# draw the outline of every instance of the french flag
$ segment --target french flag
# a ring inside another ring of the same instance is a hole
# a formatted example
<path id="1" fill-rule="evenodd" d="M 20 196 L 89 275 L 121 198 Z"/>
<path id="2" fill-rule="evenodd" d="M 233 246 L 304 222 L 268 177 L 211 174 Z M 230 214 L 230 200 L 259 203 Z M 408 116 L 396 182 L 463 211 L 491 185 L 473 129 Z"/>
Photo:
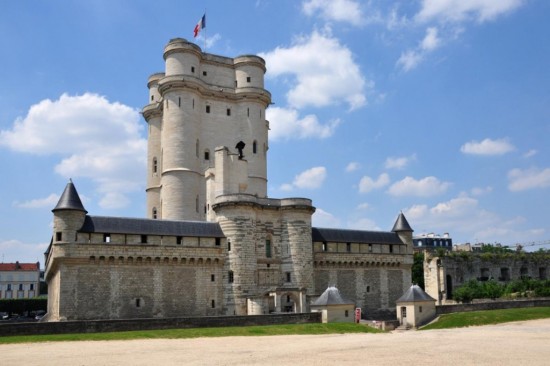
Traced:
<path id="1" fill-rule="evenodd" d="M 206 15 L 204 14 L 196 25 L 193 32 L 194 32 L 194 37 L 195 39 L 198 35 L 201 29 L 205 28 L 206 24 Z"/>

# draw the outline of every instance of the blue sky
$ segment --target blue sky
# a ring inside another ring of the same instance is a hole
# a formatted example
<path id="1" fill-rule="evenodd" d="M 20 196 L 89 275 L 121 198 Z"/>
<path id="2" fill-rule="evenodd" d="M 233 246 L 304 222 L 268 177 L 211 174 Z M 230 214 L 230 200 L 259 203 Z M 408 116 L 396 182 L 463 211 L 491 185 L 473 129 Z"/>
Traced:
<path id="1" fill-rule="evenodd" d="M 206 27 L 195 42 L 207 52 L 233 57 L 243 54 L 258 54 L 267 59 L 266 88 L 271 91 L 274 103 L 266 113 L 271 126 L 268 159 L 269 197 L 310 197 L 317 208 L 313 221 L 316 226 L 389 231 L 401 209 L 417 234 L 449 232 L 455 243 L 471 242 L 536 243 L 550 240 L 550 70 L 550 2 L 543 0 L 480 0 L 356 1 L 352 0 L 164 1 L 37 1 L 3 2 L 0 14 L 0 147 L 0 259 L 4 261 L 40 261 L 51 237 L 52 211 L 68 179 L 72 177 L 90 215 L 145 217 L 145 166 L 146 126 L 139 112 L 148 100 L 147 77 L 163 69 L 162 49 L 171 38 L 182 37 L 193 41 L 192 29 L 206 10 Z"/>

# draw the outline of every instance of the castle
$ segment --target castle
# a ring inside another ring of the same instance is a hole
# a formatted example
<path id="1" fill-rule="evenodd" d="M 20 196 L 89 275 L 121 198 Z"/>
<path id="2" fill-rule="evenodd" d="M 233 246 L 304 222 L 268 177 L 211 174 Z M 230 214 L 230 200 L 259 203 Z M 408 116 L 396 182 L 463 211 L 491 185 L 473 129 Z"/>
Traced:
<path id="1" fill-rule="evenodd" d="M 73 183 L 69 182 L 53 212 L 54 222 L 52 241 L 46 255 L 46 278 L 49 288 L 47 321 L 192 316 L 265 314 L 276 312 L 307 312 L 312 299 L 317 297 L 329 286 L 335 286 L 367 314 L 395 309 L 395 301 L 410 287 L 413 246 L 411 228 L 402 212 L 389 232 L 312 228 L 311 217 L 315 210 L 310 199 L 302 198 L 267 198 L 267 163 L 269 122 L 264 117 L 271 100 L 270 94 L 264 87 L 265 61 L 260 57 L 248 55 L 231 58 L 205 53 L 196 45 L 180 38 L 169 40 L 164 50 L 165 72 L 153 74 L 148 80 L 149 102 L 141 111 L 148 125 L 147 182 L 147 219 L 91 216 L 87 214 Z"/>

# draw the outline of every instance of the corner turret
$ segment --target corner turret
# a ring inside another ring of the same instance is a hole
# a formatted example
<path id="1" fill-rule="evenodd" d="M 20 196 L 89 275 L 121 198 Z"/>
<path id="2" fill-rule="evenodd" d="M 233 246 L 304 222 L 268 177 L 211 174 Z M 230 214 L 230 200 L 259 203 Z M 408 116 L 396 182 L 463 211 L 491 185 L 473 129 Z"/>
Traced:
<path id="1" fill-rule="evenodd" d="M 392 229 L 392 232 L 395 232 L 399 237 L 407 246 L 408 250 L 407 251 L 408 255 L 413 253 L 413 240 L 412 242 L 413 234 L 413 230 L 402 212 L 401 211 Z"/>
<path id="2" fill-rule="evenodd" d="M 54 215 L 54 225 L 53 229 L 54 233 L 52 243 L 61 243 L 76 242 L 76 233 L 83 225 L 87 212 L 84 207 L 72 180 L 69 180 L 56 206 L 52 211 Z"/>

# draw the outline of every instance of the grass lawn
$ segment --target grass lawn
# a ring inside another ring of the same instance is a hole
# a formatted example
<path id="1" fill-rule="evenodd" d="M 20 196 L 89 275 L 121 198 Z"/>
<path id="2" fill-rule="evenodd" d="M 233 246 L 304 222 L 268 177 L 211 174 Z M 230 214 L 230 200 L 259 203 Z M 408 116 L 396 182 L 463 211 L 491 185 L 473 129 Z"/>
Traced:
<path id="1" fill-rule="evenodd" d="M 422 328 L 422 330 L 451 328 L 495 324 L 508 322 L 529 320 L 545 318 L 550 318 L 550 307 L 536 307 L 532 308 L 504 309 L 496 310 L 480 311 L 448 314 L 442 315 L 438 321 Z"/>
<path id="2" fill-rule="evenodd" d="M 274 325 L 268 326 L 228 327 L 206 328 L 175 329 L 159 330 L 98 333 L 47 335 L 0 337 L 0 344 L 11 343 L 41 342 L 52 341 L 78 341 L 101 340 L 123 340 L 146 339 L 166 339 L 187 338 L 210 337 L 239 336 L 259 336 L 282 335 L 329 334 L 358 333 L 377 333 L 382 331 L 380 331 L 362 324 L 346 323 L 339 323 L 317 324 L 310 324 Z"/>

